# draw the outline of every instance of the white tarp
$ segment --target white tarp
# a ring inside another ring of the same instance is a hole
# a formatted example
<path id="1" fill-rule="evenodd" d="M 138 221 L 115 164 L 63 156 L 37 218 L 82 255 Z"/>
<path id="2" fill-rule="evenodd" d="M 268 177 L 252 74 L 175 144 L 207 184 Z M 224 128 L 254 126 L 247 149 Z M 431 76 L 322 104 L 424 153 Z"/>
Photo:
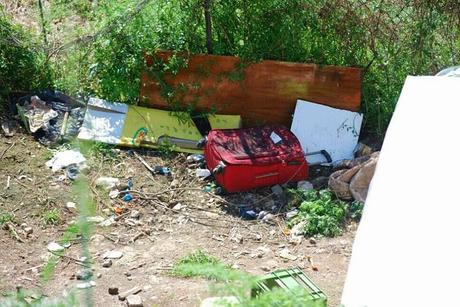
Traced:
<path id="1" fill-rule="evenodd" d="M 406 81 L 385 138 L 378 163 L 367 198 L 363 216 L 354 242 L 353 251 L 342 298 L 345 307 L 432 306 L 460 306 L 459 288 L 460 268 L 460 248 L 458 244 L 460 233 L 460 201 L 458 197 L 460 168 L 458 158 L 460 154 L 460 79 L 445 77 L 408 77 Z"/>
<path id="2" fill-rule="evenodd" d="M 354 158 L 353 152 L 357 144 L 363 118 L 361 114 L 354 112 L 334 108 L 301 100 L 297 100 L 291 131 L 296 135 L 300 142 L 305 153 L 309 153 L 318 151 L 325 150 L 330 154 L 332 161 L 336 161 Z M 308 163 L 324 162 L 325 158 L 320 155 L 306 156 Z"/>

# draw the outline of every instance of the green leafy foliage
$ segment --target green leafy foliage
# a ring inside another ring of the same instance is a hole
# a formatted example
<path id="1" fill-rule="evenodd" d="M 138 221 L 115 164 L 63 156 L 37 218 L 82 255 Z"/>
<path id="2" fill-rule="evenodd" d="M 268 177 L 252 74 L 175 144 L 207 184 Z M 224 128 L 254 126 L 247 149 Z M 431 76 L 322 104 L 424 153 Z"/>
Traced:
<path id="1" fill-rule="evenodd" d="M 457 1 L 449 0 L 434 1 L 424 0 L 414 2 L 390 0 L 354 1 L 298 0 L 286 1 L 276 0 L 232 1 L 216 0 L 211 2 L 212 38 L 215 54 L 240 56 L 245 64 L 266 59 L 312 63 L 327 65 L 358 66 L 363 68 L 362 110 L 365 114 L 365 124 L 368 131 L 383 134 L 390 119 L 406 75 L 433 74 L 445 67 L 457 64 L 460 60 L 460 6 Z M 110 100 L 131 103 L 139 102 L 140 74 L 146 67 L 144 55 L 162 49 L 195 54 L 206 52 L 206 34 L 202 0 L 115 1 L 59 0 L 50 2 L 44 13 L 47 25 L 58 23 L 62 30 L 49 26 L 49 36 L 57 35 L 63 42 L 76 42 L 51 54 L 48 64 L 51 68 L 54 85 L 70 94 L 94 95 Z M 21 48 L 9 43 L 10 31 L 19 32 L 2 18 L 0 61 L 7 68 L 0 71 L 8 78 L 9 89 L 37 87 L 38 67 L 44 58 L 40 48 L 29 49 L 30 44 L 20 43 Z M 165 74 L 176 74 L 182 57 L 178 56 L 160 70 L 163 95 L 170 95 L 171 106 L 181 102 L 181 87 L 173 88 L 163 83 Z M 241 80 L 244 74 L 240 67 L 226 77 L 233 81 Z M 26 73 L 32 80 L 11 74 L 12 70 Z M 17 58 L 13 64 L 4 61 L 10 57 Z M 84 26 L 74 26 L 75 19 Z"/>
<path id="2" fill-rule="evenodd" d="M 12 221 L 14 217 L 11 213 L 0 213 L 0 226 L 1 226 L 6 223 Z"/>
<path id="3" fill-rule="evenodd" d="M 208 279 L 219 280 L 224 280 L 228 279 L 231 274 L 229 268 L 224 265 L 216 258 L 207 254 L 204 251 L 198 250 L 187 255 L 178 261 L 173 267 L 172 274 L 176 276 L 189 277 L 203 277 Z"/>
<path id="4" fill-rule="evenodd" d="M 198 250 L 187 255 L 181 259 L 174 265 L 172 273 L 176 276 L 189 277 L 202 277 L 216 281 L 212 285 L 210 289 L 213 295 L 223 297 L 234 296 L 239 302 L 235 304 L 231 304 L 222 300 L 219 306 L 242 306 L 267 307 L 271 306 L 294 307 L 300 306 L 311 307 L 322 306 L 320 301 L 313 301 L 306 289 L 298 287 L 288 291 L 281 288 L 259 294 L 255 297 L 250 295 L 252 289 L 256 286 L 258 277 L 250 275 L 244 272 L 227 267 L 218 259 L 202 251 Z"/>
<path id="5" fill-rule="evenodd" d="M 0 7 L 0 96 L 5 95 L 12 91 L 25 91 L 37 88 L 45 85 L 49 82 L 48 70 L 42 65 L 45 59 L 44 54 L 37 46 L 32 36 L 21 27 L 14 24 L 5 14 L 1 5 Z"/>
<path id="6" fill-rule="evenodd" d="M 43 221 L 45 224 L 46 225 L 57 225 L 60 223 L 61 219 L 60 210 L 57 208 L 53 208 L 53 209 L 45 211 L 42 216 Z"/>
<path id="7" fill-rule="evenodd" d="M 301 202 L 299 209 L 299 213 L 294 217 L 288 221 L 288 225 L 291 227 L 302 222 L 303 226 L 303 234 L 309 236 L 322 235 L 332 237 L 342 234 L 342 228 L 347 216 L 347 203 L 337 199 L 334 199 L 332 193 L 328 190 L 323 190 L 319 192 L 314 190 L 306 192 L 296 190 L 293 192 L 298 201 L 300 198 Z"/>
<path id="8" fill-rule="evenodd" d="M 350 217 L 358 221 L 360 220 L 363 212 L 364 207 L 364 203 L 359 201 L 353 201 L 350 205 Z"/>

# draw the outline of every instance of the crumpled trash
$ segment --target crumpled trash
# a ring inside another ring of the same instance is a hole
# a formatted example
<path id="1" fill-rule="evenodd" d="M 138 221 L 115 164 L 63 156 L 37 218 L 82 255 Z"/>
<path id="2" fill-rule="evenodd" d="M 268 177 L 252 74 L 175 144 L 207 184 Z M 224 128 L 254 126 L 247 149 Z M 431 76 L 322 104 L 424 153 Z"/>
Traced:
<path id="1" fill-rule="evenodd" d="M 55 144 L 63 139 L 69 139 L 77 135 L 83 122 L 85 111 L 85 106 L 80 102 L 57 91 L 47 91 L 42 91 L 20 98 L 16 106 L 19 114 L 27 130 L 32 133 L 41 144 L 48 146 Z"/>
<path id="2" fill-rule="evenodd" d="M 64 169 L 72 165 L 75 165 L 80 168 L 85 165 L 86 159 L 78 150 L 67 150 L 56 153 L 53 158 L 46 162 L 46 166 L 52 169 L 53 173 L 59 170 Z"/>
<path id="3" fill-rule="evenodd" d="M 363 202 L 366 200 L 368 189 L 374 173 L 377 162 L 378 162 L 379 152 L 375 152 L 369 156 L 359 158 L 349 162 L 344 163 L 352 167 L 349 169 L 344 169 L 334 172 L 329 178 L 328 187 L 338 197 L 344 199 L 354 199 Z"/>

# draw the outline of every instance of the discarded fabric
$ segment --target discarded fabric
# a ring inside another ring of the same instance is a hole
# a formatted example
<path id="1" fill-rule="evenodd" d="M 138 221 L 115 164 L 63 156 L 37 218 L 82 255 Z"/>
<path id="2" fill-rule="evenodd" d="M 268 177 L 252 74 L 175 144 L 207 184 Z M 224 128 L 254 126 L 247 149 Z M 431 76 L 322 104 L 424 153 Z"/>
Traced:
<path id="1" fill-rule="evenodd" d="M 46 166 L 51 168 L 53 172 L 55 172 L 61 169 L 63 169 L 71 165 L 83 166 L 86 161 L 86 159 L 79 151 L 75 150 L 67 150 L 65 151 L 59 152 L 55 154 L 53 158 L 46 162 Z"/>

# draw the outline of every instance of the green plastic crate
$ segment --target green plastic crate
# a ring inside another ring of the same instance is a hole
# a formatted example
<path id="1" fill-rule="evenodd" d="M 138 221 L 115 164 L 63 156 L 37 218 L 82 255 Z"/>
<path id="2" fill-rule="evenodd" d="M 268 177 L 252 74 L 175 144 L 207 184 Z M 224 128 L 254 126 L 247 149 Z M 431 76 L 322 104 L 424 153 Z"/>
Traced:
<path id="1" fill-rule="evenodd" d="M 261 293 L 270 291 L 275 288 L 281 288 L 287 291 L 292 292 L 295 287 L 302 287 L 307 290 L 314 303 L 314 306 L 318 306 L 327 307 L 327 297 L 322 290 L 319 289 L 305 274 L 300 268 L 292 268 L 288 269 L 277 270 L 269 274 L 263 276 L 257 281 L 257 285 L 251 292 L 252 296 L 256 296 Z"/>

